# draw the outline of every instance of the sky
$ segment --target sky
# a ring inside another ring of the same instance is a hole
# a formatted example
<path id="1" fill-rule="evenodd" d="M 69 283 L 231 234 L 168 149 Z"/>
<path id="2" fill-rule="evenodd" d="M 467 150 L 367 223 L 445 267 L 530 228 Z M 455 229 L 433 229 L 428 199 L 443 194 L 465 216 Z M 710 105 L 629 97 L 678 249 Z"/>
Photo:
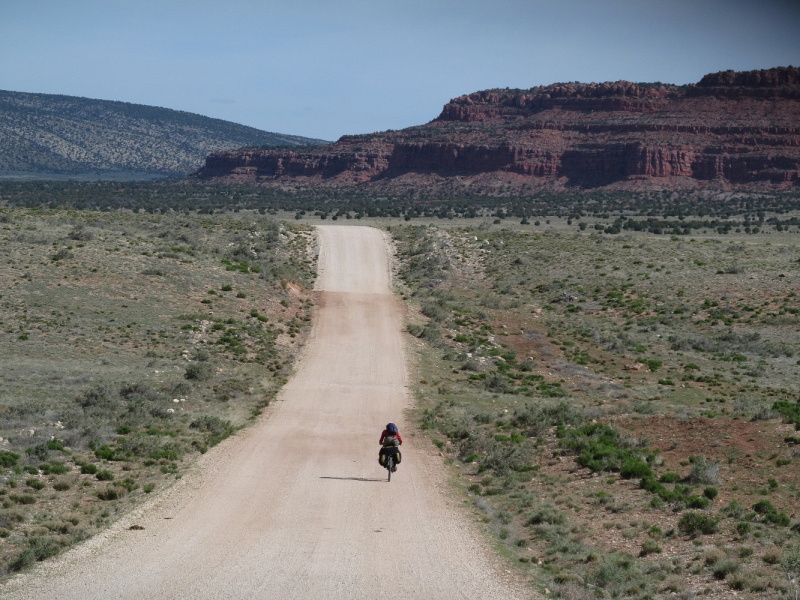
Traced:
<path id="1" fill-rule="evenodd" d="M 559 2 L 532 0 L 284 0 L 280 1 L 146 0 L 127 1 L 0 0 L 0 89 L 26 92 L 53 93 L 154 105 L 216 117 L 275 132 L 332 140 L 346 134 L 368 133 L 423 124 L 435 118 L 451 98 L 489 88 L 525 88 L 565 81 L 657 81 L 680 84 L 697 82 L 705 73 L 731 69 L 739 71 L 800 64 L 800 0 L 563 0 Z"/>

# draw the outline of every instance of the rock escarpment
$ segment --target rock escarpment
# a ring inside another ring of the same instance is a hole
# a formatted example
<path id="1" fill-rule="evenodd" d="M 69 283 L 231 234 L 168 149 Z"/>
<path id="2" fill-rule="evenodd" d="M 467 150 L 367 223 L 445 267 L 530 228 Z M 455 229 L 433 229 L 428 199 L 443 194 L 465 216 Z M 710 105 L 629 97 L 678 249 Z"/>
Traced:
<path id="1" fill-rule="evenodd" d="M 747 72 L 726 71 L 707 75 L 694 85 L 646 84 L 623 81 L 594 84 L 565 83 L 520 90 L 501 89 L 478 92 L 450 100 L 436 119 L 423 126 L 368 135 L 343 137 L 334 144 L 303 152 L 242 150 L 212 154 L 196 177 L 258 182 L 291 181 L 335 185 L 360 184 L 435 184 L 455 177 L 477 187 L 502 183 L 557 187 L 565 186 L 635 188 L 644 186 L 677 187 L 721 186 L 778 187 L 800 185 L 800 69 L 791 67 Z"/>

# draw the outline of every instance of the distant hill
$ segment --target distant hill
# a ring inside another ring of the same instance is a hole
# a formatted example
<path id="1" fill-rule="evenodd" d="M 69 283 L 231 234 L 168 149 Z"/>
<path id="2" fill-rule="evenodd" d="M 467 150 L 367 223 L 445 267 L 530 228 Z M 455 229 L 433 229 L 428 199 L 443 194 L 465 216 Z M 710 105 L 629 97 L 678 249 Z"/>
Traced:
<path id="1" fill-rule="evenodd" d="M 246 147 L 298 147 L 319 146 L 327 141 L 268 132 L 222 120 L 181 111 L 144 105 L 69 96 L 0 91 L 0 176 L 12 174 L 19 176 L 52 175 L 107 178 L 141 178 L 185 176 L 201 167 L 210 153 Z"/>

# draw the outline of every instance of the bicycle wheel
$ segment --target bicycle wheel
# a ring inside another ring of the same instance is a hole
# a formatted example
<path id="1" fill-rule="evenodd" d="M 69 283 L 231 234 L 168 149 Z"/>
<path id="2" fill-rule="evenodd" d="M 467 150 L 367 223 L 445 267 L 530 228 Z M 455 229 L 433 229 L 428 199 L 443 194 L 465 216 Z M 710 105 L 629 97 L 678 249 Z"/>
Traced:
<path id="1" fill-rule="evenodd" d="M 387 456 L 387 460 L 388 482 L 392 481 L 391 480 L 391 477 L 394 461 L 393 457 L 391 456 Z"/>

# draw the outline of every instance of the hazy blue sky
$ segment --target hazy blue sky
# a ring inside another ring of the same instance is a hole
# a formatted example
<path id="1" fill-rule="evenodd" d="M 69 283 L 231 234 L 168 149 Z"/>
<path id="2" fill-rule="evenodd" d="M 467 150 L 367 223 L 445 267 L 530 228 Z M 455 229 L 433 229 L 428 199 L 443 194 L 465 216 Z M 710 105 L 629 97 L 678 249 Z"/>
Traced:
<path id="1" fill-rule="evenodd" d="M 161 0 L 157 1 L 0 0 L 0 89 L 75 95 L 163 106 L 221 118 L 272 131 L 330 139 L 341 135 L 402 128 L 432 120 L 451 97 L 493 87 L 528 87 L 562 81 L 602 81 L 619 80 L 695 83 L 704 73 L 728 69 L 745 70 L 800 64 L 800 2 L 796 0 L 674 0 L 670 1 L 576 0 L 442 0 L 362 1 L 358 0 L 206 1 Z"/>

